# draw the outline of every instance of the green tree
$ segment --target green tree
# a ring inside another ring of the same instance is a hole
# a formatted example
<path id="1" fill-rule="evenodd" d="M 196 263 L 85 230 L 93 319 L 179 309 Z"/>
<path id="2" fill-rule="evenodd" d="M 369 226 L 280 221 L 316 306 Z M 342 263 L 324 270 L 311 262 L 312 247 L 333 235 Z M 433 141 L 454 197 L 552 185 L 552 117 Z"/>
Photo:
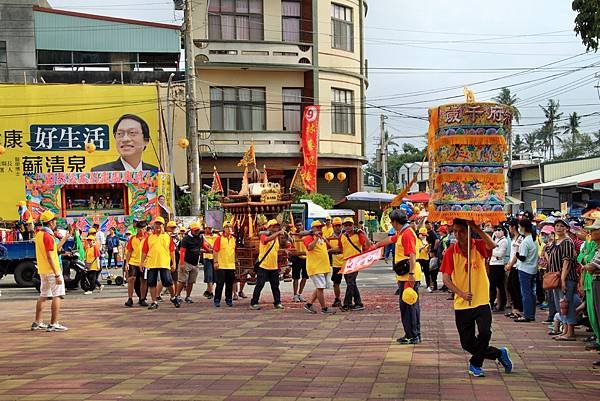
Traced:
<path id="1" fill-rule="evenodd" d="M 539 130 L 534 131 L 529 133 L 524 136 L 524 151 L 533 155 L 537 154 L 539 149 L 541 145 Z"/>
<path id="2" fill-rule="evenodd" d="M 302 199 L 311 200 L 311 201 L 327 210 L 333 208 L 335 204 L 334 199 L 330 195 L 326 194 L 322 194 L 317 192 L 309 194 L 305 192 L 297 192 L 294 198 L 295 202 L 299 202 L 301 198 Z"/>
<path id="3" fill-rule="evenodd" d="M 519 110 L 514 106 L 519 100 L 516 95 L 511 94 L 510 89 L 505 87 L 501 89 L 499 95 L 493 98 L 493 100 L 500 104 L 508 106 L 512 109 L 513 115 L 513 119 L 518 123 L 520 122 L 521 114 Z"/>
<path id="4" fill-rule="evenodd" d="M 539 132 L 540 138 L 544 146 L 544 154 L 546 159 L 554 159 L 556 146 L 556 141 L 561 142 L 559 127 L 557 124 L 563 114 L 558 112 L 560 105 L 559 101 L 555 101 L 554 99 L 549 99 L 546 107 L 539 105 L 544 113 L 546 120 L 543 126 Z"/>
<path id="5" fill-rule="evenodd" d="M 526 149 L 526 145 L 525 143 L 519 134 L 516 134 L 513 143 L 513 153 L 515 154 L 519 154 L 524 153 Z"/>
<path id="6" fill-rule="evenodd" d="M 191 198 L 191 194 L 187 193 L 183 194 L 182 194 L 177 198 L 175 203 L 176 213 L 179 216 L 190 216 L 191 214 L 191 205 L 192 201 Z"/>
<path id="7" fill-rule="evenodd" d="M 573 0 L 572 4 L 572 8 L 577 14 L 575 21 L 575 32 L 580 36 L 583 43 L 588 51 L 592 50 L 597 51 L 598 49 L 600 37 L 600 0 Z"/>
<path id="8" fill-rule="evenodd" d="M 388 190 L 394 192 L 397 190 L 396 185 L 398 182 L 398 176 L 400 168 L 406 163 L 420 162 L 424 160 L 426 148 L 421 150 L 409 143 L 404 143 L 402 146 L 402 152 L 395 153 L 388 155 L 387 165 L 388 169 Z"/>
<path id="9" fill-rule="evenodd" d="M 574 112 L 569 115 L 568 124 L 562 127 L 563 131 L 563 135 L 567 136 L 567 139 L 562 142 L 563 148 L 563 154 L 566 152 L 574 153 L 579 146 L 582 138 L 581 132 L 579 130 L 581 117 L 576 114 L 578 113 Z"/>

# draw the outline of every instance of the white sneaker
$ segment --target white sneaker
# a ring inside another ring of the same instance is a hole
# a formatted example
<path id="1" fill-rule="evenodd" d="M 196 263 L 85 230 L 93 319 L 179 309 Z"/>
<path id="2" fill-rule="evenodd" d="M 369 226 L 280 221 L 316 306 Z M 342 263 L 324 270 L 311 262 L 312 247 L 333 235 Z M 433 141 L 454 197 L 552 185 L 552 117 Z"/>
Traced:
<path id="1" fill-rule="evenodd" d="M 299 295 L 294 295 L 293 298 L 293 302 L 300 302 Z"/>
<path id="2" fill-rule="evenodd" d="M 63 326 L 58 322 L 53 325 L 52 324 L 48 326 L 47 331 L 50 332 L 63 332 L 68 330 L 68 328 L 64 326 Z"/>
<path id="3" fill-rule="evenodd" d="M 306 298 L 303 295 L 299 294 L 298 296 L 299 302 L 306 302 Z"/>
<path id="4" fill-rule="evenodd" d="M 431 287 L 427 287 L 427 291 L 430 293 L 434 292 L 433 291 Z"/>
<path id="5" fill-rule="evenodd" d="M 85 290 L 84 295 L 91 295 L 92 293 L 92 291 L 86 291 Z"/>
<path id="6" fill-rule="evenodd" d="M 104 288 L 104 285 L 100 285 L 99 290 L 99 292 L 102 292 Z"/>
<path id="7" fill-rule="evenodd" d="M 42 322 L 33 322 L 31 326 L 31 330 L 33 331 L 40 330 L 44 330 L 48 329 L 48 325 Z"/>

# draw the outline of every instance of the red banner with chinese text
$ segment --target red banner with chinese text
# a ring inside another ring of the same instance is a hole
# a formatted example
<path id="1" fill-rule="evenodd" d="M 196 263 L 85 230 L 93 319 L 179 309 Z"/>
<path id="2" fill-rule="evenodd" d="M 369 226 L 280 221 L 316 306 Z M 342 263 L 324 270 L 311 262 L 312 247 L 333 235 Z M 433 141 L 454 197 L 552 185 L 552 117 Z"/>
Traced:
<path id="1" fill-rule="evenodd" d="M 318 150 L 318 129 L 320 110 L 320 106 L 312 105 L 304 108 L 302 123 L 302 147 L 304 162 L 300 174 L 303 180 L 305 188 L 309 192 L 316 192 L 317 188 L 317 172 Z"/>
<path id="2" fill-rule="evenodd" d="M 345 264 L 339 274 L 349 274 L 365 269 L 369 267 L 381 259 L 383 250 L 383 248 L 378 248 L 359 254 L 346 259 Z"/>

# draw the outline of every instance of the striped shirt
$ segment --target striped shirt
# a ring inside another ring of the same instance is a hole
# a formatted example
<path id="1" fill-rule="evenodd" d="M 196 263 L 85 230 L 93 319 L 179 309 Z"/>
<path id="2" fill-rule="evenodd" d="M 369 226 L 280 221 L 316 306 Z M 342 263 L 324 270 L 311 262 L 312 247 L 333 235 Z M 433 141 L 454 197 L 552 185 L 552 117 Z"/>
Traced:
<path id="1" fill-rule="evenodd" d="M 593 279 L 594 280 L 600 280 L 600 251 L 597 251 L 594 257 L 590 262 L 589 264 L 593 266 L 596 270 L 592 273 Z"/>
<path id="2" fill-rule="evenodd" d="M 576 281 L 578 280 L 578 275 L 576 269 L 575 261 L 577 255 L 574 243 L 567 237 L 558 244 L 555 243 L 548 251 L 548 272 L 562 272 L 563 266 L 563 262 L 568 259 L 570 266 L 567 276 L 567 280 Z"/>

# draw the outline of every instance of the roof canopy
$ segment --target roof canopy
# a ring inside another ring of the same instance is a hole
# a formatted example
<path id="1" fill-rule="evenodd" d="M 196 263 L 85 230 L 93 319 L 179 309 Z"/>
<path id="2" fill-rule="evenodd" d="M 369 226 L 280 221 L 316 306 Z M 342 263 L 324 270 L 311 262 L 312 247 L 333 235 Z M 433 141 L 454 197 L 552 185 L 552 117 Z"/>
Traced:
<path id="1" fill-rule="evenodd" d="M 555 180 L 526 187 L 522 189 L 533 189 L 556 188 L 574 186 L 580 186 L 589 185 L 600 181 L 600 170 L 595 170 L 584 173 L 566 177 Z"/>

